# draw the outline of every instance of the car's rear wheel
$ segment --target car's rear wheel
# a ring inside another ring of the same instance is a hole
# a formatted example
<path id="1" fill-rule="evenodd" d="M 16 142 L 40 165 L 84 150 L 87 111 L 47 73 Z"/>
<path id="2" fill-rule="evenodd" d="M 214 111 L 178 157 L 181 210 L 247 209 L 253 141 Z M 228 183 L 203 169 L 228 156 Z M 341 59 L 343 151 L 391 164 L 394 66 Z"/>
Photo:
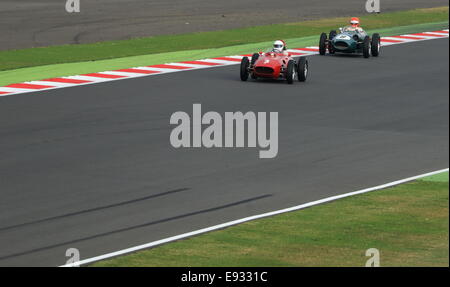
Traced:
<path id="1" fill-rule="evenodd" d="M 331 30 L 333 31 L 330 31 L 328 39 L 329 40 L 328 49 L 328 50 L 330 54 L 334 54 L 335 53 L 335 49 L 334 48 L 332 44 L 331 46 L 331 41 L 335 38 L 337 34 L 336 30 Z"/>
<path id="2" fill-rule="evenodd" d="M 326 33 L 322 33 L 320 37 L 319 46 L 319 54 L 321 55 L 325 55 L 327 47 L 327 37 Z"/>
<path id="3" fill-rule="evenodd" d="M 337 35 L 337 31 L 335 30 L 331 30 L 329 34 L 329 40 L 335 39 L 333 38 Z"/>
<path id="4" fill-rule="evenodd" d="M 308 74 L 309 71 L 308 62 L 306 58 L 307 57 L 300 57 L 300 58 L 297 65 L 297 73 L 298 81 L 302 82 L 306 81 Z"/>
<path id="5" fill-rule="evenodd" d="M 371 52 L 372 56 L 377 57 L 379 56 L 379 54 L 381 46 L 381 39 L 379 34 L 378 33 L 374 33 L 372 36 L 371 45 Z"/>
<path id="6" fill-rule="evenodd" d="M 255 64 L 259 57 L 260 56 L 259 53 L 255 53 L 252 55 L 251 62 L 251 66 L 253 66 Z"/>
<path id="7" fill-rule="evenodd" d="M 249 61 L 248 57 L 244 56 L 241 61 L 240 72 L 240 77 L 242 81 L 247 81 L 249 76 L 249 70 L 248 70 L 250 62 Z"/>
<path id="8" fill-rule="evenodd" d="M 363 54 L 364 58 L 369 58 L 370 56 L 371 48 L 370 37 L 368 36 L 366 36 L 363 41 Z"/>
<path id="9" fill-rule="evenodd" d="M 293 84 L 295 77 L 296 72 L 295 65 L 295 61 L 293 60 L 289 60 L 285 73 L 285 77 L 287 81 L 288 84 Z"/>

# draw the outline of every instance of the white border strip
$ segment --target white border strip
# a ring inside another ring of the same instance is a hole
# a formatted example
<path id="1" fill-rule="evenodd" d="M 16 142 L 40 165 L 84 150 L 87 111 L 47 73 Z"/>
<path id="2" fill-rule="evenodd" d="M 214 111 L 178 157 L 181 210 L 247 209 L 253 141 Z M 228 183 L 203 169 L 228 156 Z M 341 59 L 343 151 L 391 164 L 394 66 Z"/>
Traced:
<path id="1" fill-rule="evenodd" d="M 290 212 L 325 203 L 348 197 L 382 189 L 408 182 L 421 178 L 449 171 L 449 168 L 439 170 L 415 176 L 392 182 L 373 187 L 352 192 L 330 197 L 284 209 L 261 214 L 248 217 L 197 230 L 179 235 L 155 241 L 145 244 L 98 256 L 86 259 L 73 263 L 60 266 L 61 267 L 75 267 L 107 259 L 153 247 L 163 244 L 198 235 L 232 226 L 254 220 Z"/>

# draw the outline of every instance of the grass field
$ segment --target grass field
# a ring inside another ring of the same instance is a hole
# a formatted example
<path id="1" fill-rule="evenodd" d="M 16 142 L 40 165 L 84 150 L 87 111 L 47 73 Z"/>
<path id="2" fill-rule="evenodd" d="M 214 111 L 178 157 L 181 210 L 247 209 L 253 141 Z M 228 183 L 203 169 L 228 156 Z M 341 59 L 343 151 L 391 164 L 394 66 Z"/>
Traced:
<path id="1" fill-rule="evenodd" d="M 367 259 L 364 252 L 370 248 L 377 248 L 380 252 L 381 266 L 449 266 L 449 190 L 448 172 L 383 190 L 347 198 L 302 210 L 247 223 L 128 255 L 96 263 L 92 265 L 94 266 L 240 266 L 364 266 Z"/>
<path id="2" fill-rule="evenodd" d="M 279 38 L 287 39 L 317 35 L 324 31 L 328 31 L 349 22 L 347 18 L 336 18 L 294 23 L 259 26 L 241 29 L 197 33 L 178 35 L 167 35 L 118 41 L 101 42 L 92 44 L 68 45 L 18 50 L 0 51 L 0 70 L 5 70 L 61 63 L 67 63 L 89 61 L 169 52 L 191 50 L 215 48 L 269 41 Z M 365 29 L 376 29 L 425 23 L 448 21 L 448 7 L 441 7 L 382 14 L 377 14 L 362 16 L 361 20 Z"/>

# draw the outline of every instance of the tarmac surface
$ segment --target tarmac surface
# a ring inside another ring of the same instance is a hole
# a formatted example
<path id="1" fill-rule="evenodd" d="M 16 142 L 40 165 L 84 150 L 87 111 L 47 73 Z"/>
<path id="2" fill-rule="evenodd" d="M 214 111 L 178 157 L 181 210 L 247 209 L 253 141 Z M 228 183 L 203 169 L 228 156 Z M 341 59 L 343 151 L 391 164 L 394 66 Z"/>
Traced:
<path id="1" fill-rule="evenodd" d="M 66 248 L 78 248 L 83 259 L 244 217 L 284 208 L 449 167 L 449 39 L 441 39 L 384 47 L 380 57 L 367 59 L 351 56 L 310 56 L 310 77 L 307 82 L 288 85 L 283 82 L 253 81 L 243 82 L 239 81 L 239 65 L 166 74 L 0 98 L 0 266 L 56 266 L 66 263 Z M 259 159 L 257 148 L 205 149 L 174 149 L 168 140 L 172 129 L 168 121 L 174 112 L 183 111 L 191 114 L 193 103 L 201 103 L 203 112 L 279 112 L 279 153 L 275 159 Z"/>

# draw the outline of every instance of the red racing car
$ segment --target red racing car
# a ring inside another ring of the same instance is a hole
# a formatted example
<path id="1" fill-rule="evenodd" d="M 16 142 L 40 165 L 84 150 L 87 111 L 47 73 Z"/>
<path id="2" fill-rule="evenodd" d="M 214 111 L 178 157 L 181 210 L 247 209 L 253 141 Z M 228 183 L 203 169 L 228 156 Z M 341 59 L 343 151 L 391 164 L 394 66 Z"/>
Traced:
<path id="1" fill-rule="evenodd" d="M 308 60 L 304 57 L 300 57 L 297 62 L 286 50 L 284 42 L 279 40 L 274 43 L 274 47 L 271 51 L 264 53 L 254 53 L 250 61 L 248 57 L 243 57 L 240 68 L 240 77 L 242 81 L 247 81 L 249 76 L 253 79 L 263 78 L 264 79 L 279 79 L 286 80 L 288 84 L 292 84 L 297 76 L 299 82 L 303 82 L 306 80 L 308 73 Z"/>

